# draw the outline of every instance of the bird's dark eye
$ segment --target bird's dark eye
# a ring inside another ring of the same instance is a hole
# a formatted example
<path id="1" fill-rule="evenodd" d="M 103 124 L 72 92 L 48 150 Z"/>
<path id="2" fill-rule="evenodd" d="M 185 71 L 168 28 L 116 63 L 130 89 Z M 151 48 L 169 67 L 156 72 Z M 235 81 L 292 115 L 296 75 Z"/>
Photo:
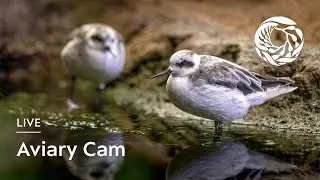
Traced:
<path id="1" fill-rule="evenodd" d="M 184 60 L 181 61 L 176 63 L 178 67 L 182 68 L 183 67 L 193 67 L 194 65 L 194 63 L 190 61 Z"/>
<path id="2" fill-rule="evenodd" d="M 90 173 L 90 177 L 91 175 L 93 178 L 97 178 L 96 179 L 101 177 L 102 175 L 103 177 L 103 171 L 99 170 L 95 171 L 93 171 Z"/>
<path id="3" fill-rule="evenodd" d="M 98 42 L 102 42 L 105 40 L 103 38 L 97 35 L 93 35 L 92 37 L 91 35 L 91 39 L 92 39 Z"/>
<path id="4" fill-rule="evenodd" d="M 182 68 L 185 64 L 185 60 L 183 60 L 181 61 L 176 63 L 178 67 Z"/>

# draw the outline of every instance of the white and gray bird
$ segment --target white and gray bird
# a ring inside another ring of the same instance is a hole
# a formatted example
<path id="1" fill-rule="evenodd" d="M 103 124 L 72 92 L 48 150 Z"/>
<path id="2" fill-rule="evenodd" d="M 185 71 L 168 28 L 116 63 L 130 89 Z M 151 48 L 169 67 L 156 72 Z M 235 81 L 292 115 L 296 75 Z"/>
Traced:
<path id="1" fill-rule="evenodd" d="M 79 78 L 85 79 L 100 84 L 98 89 L 103 90 L 105 87 L 105 83 L 115 80 L 119 76 L 123 69 L 125 64 L 125 50 L 123 37 L 115 30 L 109 26 L 102 24 L 95 23 L 91 24 L 86 24 L 79 27 L 72 31 L 69 40 L 61 52 L 61 60 L 65 68 L 68 72 L 70 76 L 69 98 L 67 102 L 70 109 L 79 108 L 73 101 L 73 96 L 76 79 Z"/>
<path id="2" fill-rule="evenodd" d="M 290 78 L 284 77 L 278 77 L 264 76 L 250 71 L 236 64 L 214 56 L 204 55 L 200 55 L 190 50 L 180 50 L 173 54 L 170 59 L 170 67 L 165 71 L 152 77 L 153 78 L 159 77 L 170 73 L 170 75 L 166 85 L 166 89 L 169 97 L 173 104 L 180 109 L 191 114 L 216 121 L 216 130 L 221 130 L 223 123 L 243 118 L 247 113 L 250 108 L 262 104 L 271 99 L 280 95 L 294 91 L 297 87 L 290 86 L 293 82 Z"/>

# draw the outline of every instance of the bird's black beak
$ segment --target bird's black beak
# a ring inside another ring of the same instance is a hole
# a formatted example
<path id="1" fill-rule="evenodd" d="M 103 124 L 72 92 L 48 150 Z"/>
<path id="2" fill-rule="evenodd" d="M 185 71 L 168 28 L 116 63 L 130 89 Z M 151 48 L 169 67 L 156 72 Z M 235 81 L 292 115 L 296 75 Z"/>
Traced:
<path id="1" fill-rule="evenodd" d="M 165 75 L 171 74 L 171 71 L 169 67 L 166 71 L 165 69 L 165 71 L 153 76 L 151 79 L 157 78 Z"/>

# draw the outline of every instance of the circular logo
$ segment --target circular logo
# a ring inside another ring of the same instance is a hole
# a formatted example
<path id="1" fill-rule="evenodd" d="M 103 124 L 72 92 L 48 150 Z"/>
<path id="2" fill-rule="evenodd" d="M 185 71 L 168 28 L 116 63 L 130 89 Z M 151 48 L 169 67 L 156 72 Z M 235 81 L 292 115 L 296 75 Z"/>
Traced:
<path id="1" fill-rule="evenodd" d="M 278 66 L 286 64 L 294 61 L 299 55 L 303 47 L 304 42 L 303 35 L 302 31 L 296 27 L 296 23 L 292 20 L 286 17 L 277 16 L 269 18 L 261 23 L 260 27 L 256 31 L 254 39 L 256 48 L 255 48 L 257 53 L 263 60 L 268 62 L 273 65 Z M 285 40 L 284 44 L 280 45 L 276 45 L 271 41 L 272 33 L 276 31 L 279 33 L 283 33 Z"/>

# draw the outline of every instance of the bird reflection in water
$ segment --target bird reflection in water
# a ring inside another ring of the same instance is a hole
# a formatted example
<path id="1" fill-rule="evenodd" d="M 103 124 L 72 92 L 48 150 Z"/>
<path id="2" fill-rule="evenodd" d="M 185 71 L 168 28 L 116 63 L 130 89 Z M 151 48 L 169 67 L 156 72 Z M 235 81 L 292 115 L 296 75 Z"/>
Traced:
<path id="1" fill-rule="evenodd" d="M 69 155 L 64 153 L 64 158 L 67 165 L 71 173 L 75 176 L 83 180 L 115 180 L 115 175 L 120 166 L 124 160 L 124 156 L 123 152 L 118 152 L 118 155 L 114 154 L 105 156 L 98 156 L 99 146 L 105 146 L 103 147 L 117 146 L 119 147 L 124 145 L 123 139 L 121 134 L 117 132 L 112 132 L 103 137 L 101 135 L 97 135 L 97 138 L 91 135 L 89 141 L 86 137 L 86 133 L 82 133 L 79 138 L 79 136 L 74 137 L 74 139 L 70 138 L 69 141 L 70 144 L 75 144 L 79 146 L 72 160 L 68 160 Z M 91 154 L 96 154 L 92 156 L 85 155 L 83 149 L 86 142 L 93 142 L 96 144 L 93 146 L 87 146 L 87 152 Z M 82 140 L 81 142 L 78 140 Z"/>
<path id="2" fill-rule="evenodd" d="M 172 159 L 167 168 L 166 175 L 166 180 L 252 180 L 267 179 L 272 180 L 279 179 L 275 176 L 280 176 L 281 172 L 287 175 L 297 169 L 296 166 L 279 160 L 270 156 L 247 149 L 246 146 L 240 143 L 232 142 L 223 142 L 225 143 L 220 143 L 213 146 L 195 146 L 188 148 L 180 153 Z M 291 178 L 295 176 L 290 176 Z"/>

